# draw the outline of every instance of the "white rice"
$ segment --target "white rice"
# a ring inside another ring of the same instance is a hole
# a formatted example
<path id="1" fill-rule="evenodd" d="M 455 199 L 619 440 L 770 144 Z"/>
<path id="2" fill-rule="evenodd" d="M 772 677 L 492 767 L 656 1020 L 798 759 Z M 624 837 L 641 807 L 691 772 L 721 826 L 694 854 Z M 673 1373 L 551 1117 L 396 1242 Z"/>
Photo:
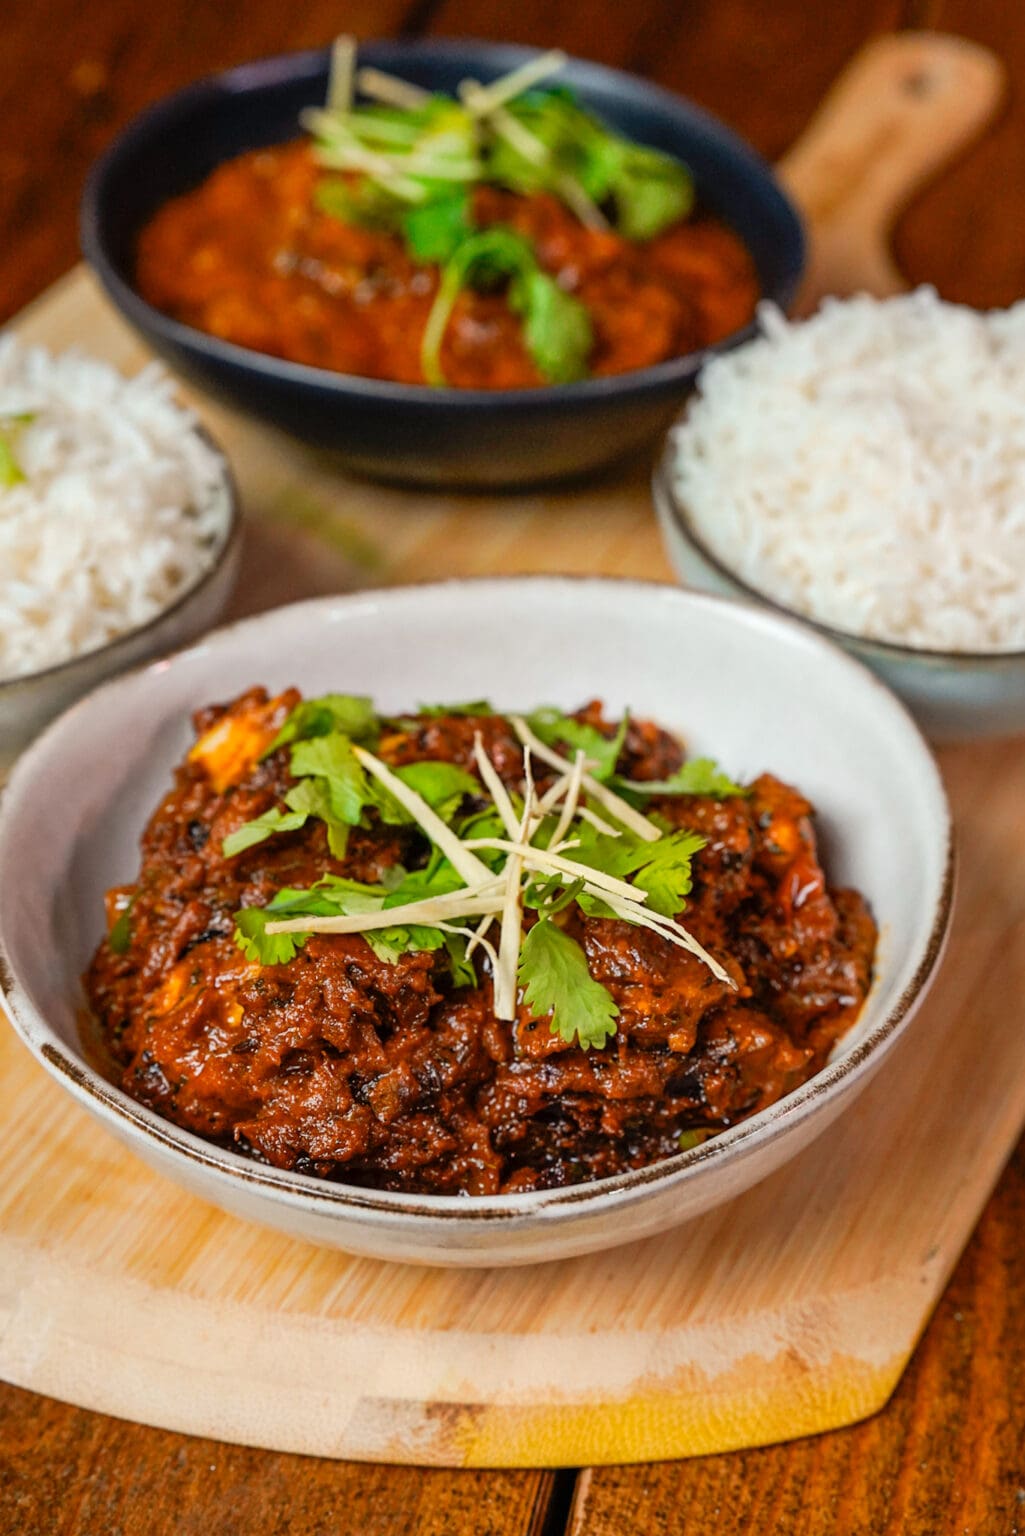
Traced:
<path id="1" fill-rule="evenodd" d="M 751 587 L 790 609 L 840 630 L 908 646 L 958 652 L 1025 650 L 1025 301 L 1008 310 L 983 313 L 939 301 L 933 289 L 880 302 L 867 297 L 829 301 L 807 322 L 790 324 L 773 305 L 760 308 L 761 337 L 709 363 L 701 376 L 698 396 L 672 438 L 673 485 L 697 536 L 720 563 Z"/>
<path id="2" fill-rule="evenodd" d="M 0 335 L 0 430 L 25 481 L 0 488 L 0 680 L 32 673 L 92 650 L 154 618 L 194 584 L 213 562 L 227 534 L 222 461 L 195 433 L 195 416 L 174 402 L 172 383 L 155 365 L 128 381 L 108 365 L 71 351 L 56 358 L 40 348 L 27 348 L 10 335 Z M 32 419 L 19 425 L 14 419 L 27 413 Z"/>

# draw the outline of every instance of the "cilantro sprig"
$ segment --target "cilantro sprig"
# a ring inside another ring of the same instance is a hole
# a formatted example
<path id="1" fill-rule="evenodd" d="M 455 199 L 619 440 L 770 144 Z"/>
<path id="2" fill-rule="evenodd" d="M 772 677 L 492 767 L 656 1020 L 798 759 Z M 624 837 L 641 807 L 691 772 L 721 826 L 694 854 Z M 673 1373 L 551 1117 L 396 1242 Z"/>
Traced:
<path id="1" fill-rule="evenodd" d="M 511 229 L 496 225 L 467 235 L 449 256 L 441 272 L 437 292 L 423 333 L 421 363 L 426 382 L 439 386 L 447 383 L 441 361 L 442 347 L 454 306 L 462 289 L 471 287 L 487 292 L 504 286 L 509 307 L 522 318 L 525 344 L 540 373 L 552 383 L 568 383 L 585 375 L 594 338 L 587 310 L 539 266 L 532 245 Z"/>
<path id="2" fill-rule="evenodd" d="M 620 1011 L 607 989 L 592 978 L 581 946 L 547 916 L 535 923 L 528 931 L 521 945 L 518 972 L 528 1006 L 538 1017 L 551 1013 L 551 1030 L 568 1043 L 578 1043 L 582 1050 L 601 1049 L 616 1031 L 615 1021 Z"/>
<path id="3" fill-rule="evenodd" d="M 307 109 L 300 120 L 312 136 L 314 157 L 324 172 L 313 193 L 319 210 L 344 222 L 400 235 L 412 260 L 440 267 L 438 289 L 422 340 L 422 370 L 427 384 L 444 385 L 440 350 L 455 301 L 462 288 L 505 289 L 510 308 L 522 319 L 525 344 L 542 377 L 554 384 L 585 377 L 594 339 L 587 311 L 539 265 L 534 248 L 516 231 L 499 223 L 480 229 L 474 222 L 472 186 L 489 183 L 523 195 L 546 193 L 562 201 L 586 226 L 603 231 L 613 228 L 630 241 L 648 241 L 691 213 L 695 195 L 689 168 L 670 154 L 626 139 L 585 109 L 565 85 L 539 87 L 566 62 L 561 53 L 545 54 L 487 86 L 467 79 L 458 86 L 458 99 L 425 91 L 375 70 L 358 70 L 354 80 L 371 99 L 356 102 L 353 93 L 354 41 L 339 39 L 326 109 Z"/>
<path id="4" fill-rule="evenodd" d="M 686 760 L 672 775 L 663 780 L 631 781 L 620 779 L 615 781 L 615 787 L 634 796 L 685 795 L 721 799 L 747 795 L 749 791 L 729 777 L 712 758 L 703 757 Z"/>
<path id="5" fill-rule="evenodd" d="M 549 706 L 533 711 L 526 719 L 531 730 L 546 745 L 552 747 L 566 746 L 575 751 L 583 751 L 590 765 L 591 775 L 601 783 L 612 778 L 624 745 L 629 719 L 625 713 L 613 737 L 607 737 L 595 727 Z"/>
<path id="6" fill-rule="evenodd" d="M 671 154 L 627 139 L 582 106 L 570 87 L 541 83 L 562 68 L 566 58 L 555 51 L 486 86 L 464 80 L 455 98 L 439 93 L 428 93 L 374 71 L 360 71 L 355 79 L 374 99 L 355 102 L 348 81 L 344 90 L 329 89 L 329 107 L 304 111 L 301 121 L 312 137 L 315 158 L 326 172 L 315 193 L 319 207 L 342 220 L 400 232 L 415 260 L 446 262 L 472 228 L 468 188 L 482 181 L 522 194 L 549 193 L 564 203 L 586 223 L 599 228 L 615 227 L 629 241 L 647 241 L 691 213 L 694 201 L 693 179 L 686 165 Z"/>
<path id="7" fill-rule="evenodd" d="M 283 888 L 262 908 L 245 907 L 236 916 L 236 940 L 250 961 L 263 965 L 288 964 L 315 932 L 360 933 L 381 961 L 394 963 L 406 952 L 443 951 L 455 986 L 477 984 L 473 955 L 479 945 L 493 958 L 496 1015 L 515 1019 L 517 983 L 526 1006 L 566 1042 L 600 1050 L 615 1032 L 618 1009 L 610 992 L 590 975 L 585 952 L 564 925 L 575 906 L 585 916 L 641 924 L 700 957 L 724 983 L 730 978 L 678 922 L 693 885 L 693 860 L 705 843 L 700 835 L 639 814 L 615 792 L 629 722 L 624 718 L 610 736 L 585 721 L 552 708 L 507 718 L 523 744 L 526 767 L 520 787 L 503 785 L 477 734 L 475 741 L 477 775 L 450 761 L 420 760 L 392 768 L 363 746 L 411 717 L 381 723 L 368 700 L 341 694 L 301 702 L 287 719 L 267 752 L 287 750 L 294 783 L 276 805 L 225 838 L 224 854 L 231 858 L 276 835 L 298 831 L 313 816 L 325 822 L 330 850 L 340 860 L 352 826 L 409 825 L 426 837 L 428 850 L 421 868 L 393 867 L 379 884 L 364 884 L 330 872 L 306 888 Z M 742 791 L 706 758 L 645 790 L 660 795 Z M 526 768 L 527 755 L 536 752 L 556 780 L 542 803 Z M 421 714 L 483 714 L 491 708 L 479 701 L 467 706 L 427 706 Z M 501 915 L 501 938 L 497 952 L 486 938 L 486 929 Z M 601 816 L 586 804 L 592 795 L 600 797 Z"/>
<path id="8" fill-rule="evenodd" d="M 366 773 L 352 748 L 378 739 L 381 724 L 368 698 L 330 694 L 298 704 L 264 753 L 264 758 L 289 745 L 291 771 L 298 782 L 284 794 L 285 809 L 274 807 L 236 829 L 223 840 L 222 852 L 231 859 L 277 834 L 298 831 L 313 817 L 325 823 L 330 853 L 339 860 L 345 857 L 350 828 L 369 824 L 372 813 L 389 826 L 410 824 L 414 818 L 399 802 Z M 419 761 L 394 770 L 398 778 L 417 792 L 445 820 L 451 819 L 466 797 L 479 793 L 479 782 L 464 770 L 448 762 Z"/>
<path id="9" fill-rule="evenodd" d="M 526 143 L 512 134 L 496 134 L 488 162 L 488 177 L 511 190 L 524 193 L 544 191 L 567 200 L 568 183 L 581 187 L 592 204 L 606 211 L 618 232 L 631 241 L 647 241 L 691 212 L 694 200 L 693 182 L 687 167 L 675 157 L 619 136 L 580 105 L 573 91 L 564 87 L 529 91 L 506 108 L 517 124 L 548 152 L 543 156 L 526 154 Z"/>
<path id="10" fill-rule="evenodd" d="M 16 414 L 0 415 L 0 490 L 9 489 L 25 482 L 26 477 L 16 453 L 17 440 L 21 430 L 35 420 L 35 412 L 21 412 Z"/>

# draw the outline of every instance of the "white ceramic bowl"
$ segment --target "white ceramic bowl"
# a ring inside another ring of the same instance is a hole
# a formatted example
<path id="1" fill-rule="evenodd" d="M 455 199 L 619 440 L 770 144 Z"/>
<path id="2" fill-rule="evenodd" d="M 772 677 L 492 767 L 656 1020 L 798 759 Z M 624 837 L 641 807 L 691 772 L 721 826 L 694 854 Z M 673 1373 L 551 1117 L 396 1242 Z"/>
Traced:
<path id="1" fill-rule="evenodd" d="M 955 653 L 907 647 L 841 631 L 787 609 L 743 582 L 711 553 L 698 536 L 672 484 L 673 450 L 669 447 L 654 472 L 652 492 L 666 551 L 680 579 L 690 588 L 732 598 L 790 616 L 839 645 L 870 668 L 902 698 L 929 737 L 936 742 L 952 742 L 1025 733 L 1025 652 L 991 653 Z"/>
<path id="2" fill-rule="evenodd" d="M 220 461 L 220 475 L 211 488 L 212 509 L 221 530 L 208 566 L 188 588 L 147 623 L 127 630 L 104 645 L 40 671 L 0 680 L 0 782 L 13 759 L 43 726 L 81 695 L 116 674 L 183 645 L 210 628 L 222 614 L 235 584 L 241 544 L 241 520 L 237 492 L 228 462 L 204 430 L 201 435 Z"/>
<path id="3" fill-rule="evenodd" d="M 287 607 L 223 630 L 190 649 L 103 687 L 55 722 L 18 763 L 0 809 L 0 976 L 14 1026 L 35 1055 L 70 1093 L 152 1165 L 204 1197 L 242 1216 L 348 1251 L 399 1260 L 452 1265 L 513 1264 L 560 1258 L 643 1238 L 731 1198 L 796 1154 L 850 1102 L 877 1069 L 924 994 L 939 957 L 951 904 L 951 841 L 947 806 L 935 763 L 902 706 L 867 671 L 805 628 L 772 615 L 666 586 L 584 579 L 530 578 L 444 584 L 332 598 Z M 430 1197 L 357 1189 L 259 1166 L 163 1121 L 110 1085 L 86 1061 L 79 1041 L 80 975 L 103 930 L 102 892 L 136 874 L 138 837 L 190 737 L 188 714 L 201 703 L 229 698 L 253 684 L 369 692 L 386 711 L 428 700 L 489 696 L 497 706 L 576 705 L 595 696 L 681 731 L 693 751 L 714 754 L 735 775 L 770 769 L 801 787 L 817 805 L 829 878 L 858 886 L 870 899 L 881 931 L 877 979 L 858 1025 L 827 1069 L 783 1101 L 692 1151 L 640 1171 L 572 1189 L 490 1197 Z"/>

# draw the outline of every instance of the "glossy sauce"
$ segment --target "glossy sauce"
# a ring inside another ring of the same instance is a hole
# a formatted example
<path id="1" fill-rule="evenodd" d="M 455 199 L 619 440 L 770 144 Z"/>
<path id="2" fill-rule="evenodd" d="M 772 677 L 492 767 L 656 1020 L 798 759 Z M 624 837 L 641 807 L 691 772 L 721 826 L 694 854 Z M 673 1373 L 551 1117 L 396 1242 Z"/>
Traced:
<path id="1" fill-rule="evenodd" d="M 265 903 L 282 885 L 308 886 L 327 871 L 375 882 L 396 861 L 413 868 L 426 857 L 426 843 L 414 827 L 353 829 L 344 862 L 331 858 L 318 820 L 225 861 L 220 848 L 225 835 L 274 806 L 291 784 L 287 749 L 259 758 L 299 696 L 293 690 L 274 700 L 255 689 L 232 704 L 196 716 L 201 737 L 145 831 L 138 882 L 110 895 L 111 918 L 131 898 L 131 944 L 119 955 L 104 939 L 86 976 L 87 992 L 126 1090 L 177 1124 L 279 1167 L 393 1190 L 483 1194 L 567 1185 L 643 1166 L 677 1152 L 681 1131 L 727 1127 L 778 1099 L 816 1072 L 860 1010 L 870 983 L 876 934 L 869 910 L 858 892 L 829 889 L 818 862 L 810 806 L 799 792 L 764 774 L 747 795 L 718 800 L 691 796 L 654 799 L 652 809 L 705 836 L 684 921 L 739 984 L 731 991 L 696 958 L 644 929 L 570 910 L 568 927 L 620 1009 L 615 1037 L 603 1049 L 586 1052 L 560 1038 L 522 1002 L 513 1024 L 495 1019 L 487 962 L 478 962 L 479 986 L 456 988 L 444 963 L 431 953 L 405 954 L 394 965 L 377 959 L 361 935 L 314 935 L 287 965 L 259 967 L 247 961 L 232 940 L 235 910 Z M 472 773 L 475 730 L 510 787 L 522 778 L 522 749 L 502 716 L 417 718 L 382 738 L 378 754 L 393 765 L 427 759 L 455 762 Z M 682 760 L 676 741 L 649 723 L 632 723 L 618 767 L 634 779 L 663 777 Z M 581 716 L 610 733 L 595 703 Z"/>
<path id="2" fill-rule="evenodd" d="M 350 226 L 315 207 L 314 191 L 321 174 L 306 144 L 300 143 L 243 155 L 220 166 L 199 188 L 162 206 L 139 238 L 136 279 L 141 296 L 160 310 L 224 340 L 293 361 L 371 378 L 423 384 L 420 345 L 437 287 L 438 268 L 414 263 L 395 234 Z M 751 257 L 734 233 L 713 218 L 695 216 L 642 245 L 584 227 L 554 196 L 521 195 L 484 185 L 474 189 L 474 223 L 512 226 L 532 241 L 540 264 L 587 307 L 596 337 L 589 370 L 594 375 L 620 374 L 693 352 L 734 332 L 750 322 L 760 292 Z M 538 386 L 545 384 L 523 342 L 521 324 L 501 294 L 463 291 L 458 298 L 441 353 L 445 378 L 456 387 L 496 389 Z"/>

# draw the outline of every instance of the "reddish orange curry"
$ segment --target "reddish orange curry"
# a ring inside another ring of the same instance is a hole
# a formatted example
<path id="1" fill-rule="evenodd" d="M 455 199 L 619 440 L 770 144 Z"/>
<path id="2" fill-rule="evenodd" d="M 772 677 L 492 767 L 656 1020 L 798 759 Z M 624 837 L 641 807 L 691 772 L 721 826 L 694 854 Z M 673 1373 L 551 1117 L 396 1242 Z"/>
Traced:
<path id="1" fill-rule="evenodd" d="M 157 308 L 214 336 L 275 356 L 345 373 L 422 384 L 421 342 L 438 283 L 438 268 L 415 263 L 396 234 L 352 226 L 316 207 L 313 194 L 321 173 L 306 142 L 243 155 L 222 165 L 197 189 L 164 205 L 140 235 L 136 280 L 142 296 Z M 760 292 L 751 256 L 733 231 L 707 215 L 681 221 L 647 243 L 632 243 L 614 232 L 589 230 L 556 198 L 548 194 L 523 195 L 482 184 L 473 191 L 474 224 L 509 226 L 531 240 L 541 266 L 587 307 L 595 339 L 588 372 L 607 376 L 639 369 L 709 346 L 750 322 Z M 545 384 L 523 341 L 521 324 L 500 293 L 461 292 L 441 349 L 445 379 L 457 387 L 498 389 Z"/>

